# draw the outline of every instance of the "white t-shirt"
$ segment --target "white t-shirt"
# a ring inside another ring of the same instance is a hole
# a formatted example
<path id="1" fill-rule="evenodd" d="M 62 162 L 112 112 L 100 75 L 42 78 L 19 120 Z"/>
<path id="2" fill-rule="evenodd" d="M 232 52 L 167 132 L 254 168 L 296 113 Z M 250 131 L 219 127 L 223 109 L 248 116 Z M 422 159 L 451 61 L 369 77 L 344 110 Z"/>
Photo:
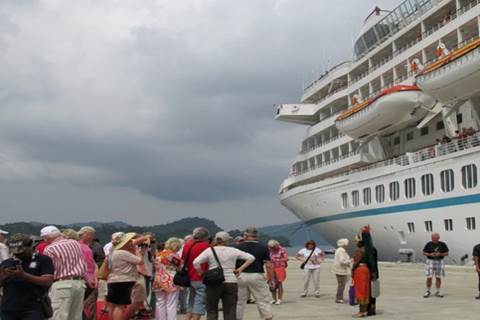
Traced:
<path id="1" fill-rule="evenodd" d="M 4 243 L 0 242 L 0 264 L 3 261 L 8 259 L 9 257 L 9 252 L 8 248 Z"/>
<path id="2" fill-rule="evenodd" d="M 232 247 L 221 246 L 217 246 L 214 248 L 224 271 L 225 283 L 237 283 L 237 278 L 233 272 L 235 269 L 237 260 L 254 261 L 255 257 L 253 255 Z M 211 249 L 210 248 L 203 251 L 193 262 L 194 267 L 197 268 L 204 263 L 208 263 L 208 268 L 213 269 L 218 267 L 218 265 Z"/>
<path id="3" fill-rule="evenodd" d="M 314 248 L 314 252 L 305 266 L 305 269 L 315 269 L 319 268 L 323 258 L 323 251 L 318 248 Z M 302 256 L 304 261 L 309 257 L 312 250 L 309 250 L 305 248 L 302 248 L 298 253 L 298 255 Z"/>

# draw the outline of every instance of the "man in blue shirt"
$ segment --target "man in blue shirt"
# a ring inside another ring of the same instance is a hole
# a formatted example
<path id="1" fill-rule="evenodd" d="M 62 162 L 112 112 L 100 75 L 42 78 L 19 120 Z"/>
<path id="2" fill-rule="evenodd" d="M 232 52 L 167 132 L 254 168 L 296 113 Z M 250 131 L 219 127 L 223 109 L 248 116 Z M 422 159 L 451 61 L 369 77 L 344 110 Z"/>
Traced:
<path id="1" fill-rule="evenodd" d="M 0 285 L 3 289 L 3 298 L 1 304 L 1 320 L 45 320 L 47 317 L 42 306 L 42 301 L 46 295 L 49 288 L 53 281 L 53 275 L 54 269 L 53 264 L 50 258 L 34 252 L 32 239 L 28 235 L 22 234 L 14 234 L 7 243 L 13 256 L 0 264 Z"/>

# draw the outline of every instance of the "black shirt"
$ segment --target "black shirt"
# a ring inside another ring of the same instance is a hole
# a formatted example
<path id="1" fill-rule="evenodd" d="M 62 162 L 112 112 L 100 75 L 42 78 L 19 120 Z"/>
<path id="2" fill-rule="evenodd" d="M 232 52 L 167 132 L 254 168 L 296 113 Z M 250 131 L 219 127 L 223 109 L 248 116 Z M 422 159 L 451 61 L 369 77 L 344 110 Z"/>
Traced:
<path id="1" fill-rule="evenodd" d="M 476 245 L 473 249 L 473 251 L 472 256 L 475 257 L 479 257 L 480 259 L 480 244 Z"/>
<path id="2" fill-rule="evenodd" d="M 31 306 L 38 303 L 38 299 L 44 295 L 48 289 L 25 281 L 17 278 L 8 278 L 1 282 L 3 289 L 3 296 L 1 306 L 2 310 L 9 311 L 22 311 L 31 309 Z M 4 261 L 0 264 L 0 268 L 3 269 L 14 267 L 20 263 L 24 271 L 25 272 L 36 276 L 51 275 L 53 276 L 54 270 L 52 261 L 49 257 L 35 253 L 30 261 L 19 261 L 11 258 Z"/>
<path id="3" fill-rule="evenodd" d="M 264 261 L 270 261 L 270 254 L 268 249 L 265 245 L 255 242 L 246 241 L 242 243 L 237 246 L 238 249 L 248 253 L 252 254 L 255 258 L 254 262 L 244 270 L 244 273 L 264 273 Z M 244 262 L 237 261 L 237 264 L 241 265 Z"/>
<path id="4" fill-rule="evenodd" d="M 447 253 L 450 251 L 445 243 L 440 241 L 436 244 L 431 241 L 424 246 L 423 252 L 428 253 L 435 253 L 433 252 L 442 253 Z M 435 260 L 443 260 L 444 258 L 443 256 L 431 257 L 427 256 L 428 259 Z"/>

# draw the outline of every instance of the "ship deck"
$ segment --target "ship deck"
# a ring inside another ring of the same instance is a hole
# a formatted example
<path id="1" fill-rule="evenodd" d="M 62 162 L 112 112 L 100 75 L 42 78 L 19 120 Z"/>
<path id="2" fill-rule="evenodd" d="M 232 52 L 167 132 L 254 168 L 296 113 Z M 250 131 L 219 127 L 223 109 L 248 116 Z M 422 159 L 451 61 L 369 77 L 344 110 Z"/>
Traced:
<path id="1" fill-rule="evenodd" d="M 412 264 L 380 263 L 381 295 L 377 302 L 377 316 L 372 319 L 477 319 L 480 312 L 480 300 L 475 300 L 474 296 L 478 294 L 478 289 L 477 275 L 472 267 L 447 266 L 443 292 L 446 296 L 442 298 L 431 297 L 427 299 L 423 298 L 425 283 L 423 264 Z M 331 262 L 327 261 L 323 264 L 320 278 L 321 298 L 310 296 L 306 298 L 299 298 L 303 284 L 303 275 L 297 262 L 289 263 L 284 304 L 277 306 L 273 306 L 274 319 L 296 320 L 325 319 L 351 319 L 353 313 L 357 312 L 357 307 L 353 307 L 346 304 L 342 305 L 334 303 L 336 288 L 335 276 L 330 272 Z M 259 319 L 255 305 L 248 305 L 244 319 Z"/>

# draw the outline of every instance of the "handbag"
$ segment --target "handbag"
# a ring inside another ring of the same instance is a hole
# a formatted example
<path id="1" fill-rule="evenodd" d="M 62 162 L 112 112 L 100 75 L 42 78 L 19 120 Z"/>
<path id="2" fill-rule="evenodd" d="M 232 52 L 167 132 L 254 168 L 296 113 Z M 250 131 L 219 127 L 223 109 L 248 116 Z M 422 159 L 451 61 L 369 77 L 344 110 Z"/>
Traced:
<path id="1" fill-rule="evenodd" d="M 380 295 L 380 283 L 379 279 L 374 279 L 376 280 L 372 280 L 371 285 L 371 294 L 373 298 L 378 298 Z"/>
<path id="2" fill-rule="evenodd" d="M 310 254 L 304 262 L 300 265 L 300 269 L 302 269 L 302 271 L 305 267 L 305 266 L 308 262 L 312 256 L 316 248 L 313 248 Z"/>
<path id="3" fill-rule="evenodd" d="M 40 302 L 43 314 L 45 318 L 51 318 L 53 315 L 53 310 L 50 297 L 49 297 L 47 293 L 40 298 Z"/>
<path id="4" fill-rule="evenodd" d="M 110 272 L 110 270 L 108 262 L 108 257 L 106 257 L 102 263 L 100 267 L 97 272 L 97 278 L 101 280 L 107 280 Z"/>
<path id="5" fill-rule="evenodd" d="M 348 293 L 349 293 L 349 303 L 351 306 L 355 306 L 356 305 L 355 296 L 355 289 L 353 284 L 351 285 L 350 285 Z"/>
<path id="6" fill-rule="evenodd" d="M 194 246 L 197 242 L 194 242 L 187 253 L 186 258 L 184 262 L 184 264 L 181 270 L 177 271 L 173 279 L 173 283 L 178 286 L 183 287 L 190 287 L 190 280 L 188 274 L 188 263 L 190 254 Z"/>
<path id="7" fill-rule="evenodd" d="M 207 286 L 217 286 L 222 284 L 225 280 L 223 269 L 220 262 L 215 250 L 214 247 L 211 247 L 214 257 L 218 265 L 218 267 L 211 269 L 205 271 L 202 275 L 202 282 Z"/>

